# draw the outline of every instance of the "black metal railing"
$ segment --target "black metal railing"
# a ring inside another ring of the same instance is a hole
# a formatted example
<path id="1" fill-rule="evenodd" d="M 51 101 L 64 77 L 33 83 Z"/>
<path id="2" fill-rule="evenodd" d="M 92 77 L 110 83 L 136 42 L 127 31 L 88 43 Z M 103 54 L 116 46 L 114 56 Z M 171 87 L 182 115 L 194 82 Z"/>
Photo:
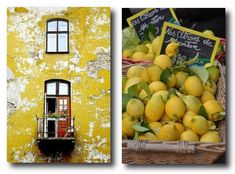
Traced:
<path id="1" fill-rule="evenodd" d="M 44 116 L 46 117 L 40 118 L 36 117 L 37 119 L 37 137 L 40 138 L 71 138 L 75 137 L 75 128 L 74 124 L 75 118 L 67 117 L 59 117 L 55 118 Z"/>

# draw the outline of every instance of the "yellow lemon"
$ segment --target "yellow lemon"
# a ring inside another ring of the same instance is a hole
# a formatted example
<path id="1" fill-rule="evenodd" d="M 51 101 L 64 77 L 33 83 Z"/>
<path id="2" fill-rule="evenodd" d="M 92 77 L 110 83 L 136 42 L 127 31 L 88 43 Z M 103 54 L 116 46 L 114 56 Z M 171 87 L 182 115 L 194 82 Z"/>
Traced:
<path id="1" fill-rule="evenodd" d="M 122 57 L 124 58 L 128 58 L 127 59 L 132 57 L 132 56 L 134 52 L 133 50 L 129 49 L 124 49 L 122 53 Z"/>
<path id="2" fill-rule="evenodd" d="M 142 61 L 145 57 L 145 53 L 140 51 L 135 52 L 132 56 L 132 60 L 137 61 Z"/>
<path id="3" fill-rule="evenodd" d="M 156 96 L 160 96 L 163 100 L 165 103 L 167 100 L 167 99 L 169 92 L 167 91 L 158 91 L 154 93 L 153 96 L 155 97 Z"/>
<path id="4" fill-rule="evenodd" d="M 153 141 L 157 140 L 156 136 L 152 133 L 150 132 L 146 132 L 146 133 L 139 135 L 138 139 L 140 140 L 144 140 Z"/>
<path id="5" fill-rule="evenodd" d="M 196 113 L 198 113 L 199 110 L 201 106 L 201 102 L 200 101 L 197 97 L 190 95 L 185 95 L 187 96 L 183 96 L 182 99 L 184 102 L 188 111 L 192 111 Z"/>
<path id="6" fill-rule="evenodd" d="M 168 44 L 165 49 L 165 52 L 167 56 L 172 57 L 177 53 L 177 50 L 180 45 L 181 44 L 176 42 L 172 42 Z"/>
<path id="7" fill-rule="evenodd" d="M 167 113 L 165 113 L 160 120 L 161 122 L 162 123 L 164 124 L 167 123 L 174 121 L 165 114 Z"/>
<path id="8" fill-rule="evenodd" d="M 208 36 L 215 36 L 213 31 L 209 30 L 205 30 L 204 32 L 203 30 L 203 34 L 206 34 Z"/>
<path id="9" fill-rule="evenodd" d="M 131 99 L 127 104 L 126 108 L 127 114 L 134 117 L 139 118 L 144 114 L 144 105 L 142 101 L 138 99 Z"/>
<path id="10" fill-rule="evenodd" d="M 174 123 L 168 123 L 170 124 L 166 124 L 161 127 L 157 135 L 158 140 L 172 141 L 176 141 L 180 139 L 179 138 L 180 136 L 178 131 Z"/>
<path id="11" fill-rule="evenodd" d="M 209 73 L 211 80 L 214 80 L 212 81 L 217 82 L 219 78 L 220 74 L 220 72 L 218 68 L 215 66 L 213 65 L 206 68 L 206 69 Z"/>
<path id="12" fill-rule="evenodd" d="M 142 71 L 141 75 L 141 79 L 146 82 L 150 84 L 151 82 L 155 81 L 159 81 L 160 79 L 160 78 L 162 71 L 161 67 L 160 67 L 157 65 L 153 65 L 151 66 L 146 68 Z"/>
<path id="13" fill-rule="evenodd" d="M 175 125 L 179 133 L 180 136 L 185 130 L 185 127 L 180 123 L 176 122 Z"/>
<path id="14" fill-rule="evenodd" d="M 221 117 L 220 116 L 219 112 L 223 112 L 224 110 L 221 104 L 216 100 L 210 100 L 206 102 L 203 105 L 207 113 L 208 119 L 209 120 L 213 121 L 217 121 L 220 120 Z"/>
<path id="15" fill-rule="evenodd" d="M 164 113 L 164 102 L 161 97 L 154 97 L 152 96 L 150 100 L 147 103 L 145 109 L 145 117 L 150 121 L 156 121 L 160 120 L 162 116 Z"/>
<path id="16" fill-rule="evenodd" d="M 197 97 L 201 96 L 201 95 L 203 91 L 203 86 L 201 80 L 196 76 L 191 76 L 187 78 L 184 83 L 184 88 L 186 93 L 190 95 L 196 96 Z"/>
<path id="17" fill-rule="evenodd" d="M 210 120 L 208 120 L 208 124 L 209 130 L 215 130 L 216 128 L 216 126 L 214 122 Z"/>
<path id="18" fill-rule="evenodd" d="M 126 113 L 128 112 L 124 112 L 123 114 L 122 112 L 122 119 L 123 119 L 128 116 L 130 116 Z"/>
<path id="19" fill-rule="evenodd" d="M 133 124 L 134 126 L 137 122 L 138 124 L 138 119 L 132 116 L 126 116 L 122 121 L 122 130 L 123 134 L 124 134 L 129 137 L 133 137 L 135 132 L 134 127 L 133 129 Z"/>
<path id="20" fill-rule="evenodd" d="M 153 50 L 152 44 L 151 43 L 148 43 L 144 45 L 148 48 L 148 53 L 154 53 Z"/>
<path id="21" fill-rule="evenodd" d="M 177 82 L 177 80 L 174 74 L 171 74 L 167 81 L 167 84 L 166 84 L 168 88 L 172 88 L 175 87 L 175 86 Z"/>
<path id="22" fill-rule="evenodd" d="M 210 92 L 206 90 L 204 90 L 200 98 L 201 102 L 204 103 L 210 100 L 215 100 L 215 99 L 214 95 Z"/>
<path id="23" fill-rule="evenodd" d="M 177 80 L 176 84 L 176 88 L 178 88 L 178 89 L 183 85 L 185 80 L 186 80 L 189 75 L 188 73 L 182 72 L 177 72 L 175 75 Z"/>
<path id="24" fill-rule="evenodd" d="M 154 60 L 154 64 L 158 65 L 163 69 L 169 68 L 172 67 L 172 62 L 170 58 L 168 56 L 164 55 L 161 55 L 157 56 Z"/>
<path id="25" fill-rule="evenodd" d="M 124 93 L 128 93 L 128 88 L 132 86 L 141 82 L 141 78 L 139 77 L 133 77 L 129 79 L 128 79 L 125 86 L 124 91 Z"/>
<path id="26" fill-rule="evenodd" d="M 184 116 L 185 110 L 186 110 L 185 105 L 181 98 L 180 98 L 176 96 L 172 96 L 166 103 L 165 107 L 165 111 L 168 117 L 172 119 L 173 120 L 179 120 Z"/>
<path id="27" fill-rule="evenodd" d="M 181 134 L 180 139 L 181 141 L 185 141 L 194 142 L 199 141 L 199 139 L 198 135 L 193 132 L 193 131 L 189 129 L 185 131 Z"/>
<path id="28" fill-rule="evenodd" d="M 154 93 L 158 91 L 167 91 L 167 87 L 166 86 L 163 82 L 159 81 L 155 81 L 151 83 L 150 83 L 149 87 L 151 92 Z"/>
<path id="29" fill-rule="evenodd" d="M 160 36 L 156 37 L 152 42 L 152 49 L 153 53 L 155 53 L 156 54 L 160 48 Z"/>
<path id="30" fill-rule="evenodd" d="M 157 134 L 162 126 L 162 123 L 158 122 L 153 122 L 149 123 L 150 130 L 151 129 L 155 134 L 157 137 Z"/>
<path id="31" fill-rule="evenodd" d="M 137 65 L 135 66 L 133 66 L 128 69 L 127 73 L 127 77 L 129 78 L 136 77 L 140 77 L 142 72 L 144 68 L 144 67 Z"/>
<path id="32" fill-rule="evenodd" d="M 201 135 L 207 132 L 209 127 L 208 126 L 207 120 L 202 116 L 197 115 L 195 116 L 191 119 L 191 123 L 190 128 L 191 128 L 193 132 L 198 133 L 196 134 Z"/>
<path id="33" fill-rule="evenodd" d="M 183 123 L 185 127 L 190 128 L 191 123 L 191 119 L 197 114 L 191 111 L 187 111 L 184 116 L 183 119 Z"/>
<path id="34" fill-rule="evenodd" d="M 216 94 L 216 83 L 214 81 L 210 80 L 209 80 L 203 85 L 204 89 L 205 90 L 206 90 L 210 92 L 214 95 Z"/>
<path id="35" fill-rule="evenodd" d="M 148 95 L 144 89 L 141 89 L 141 90 L 138 97 L 140 97 L 138 98 L 145 102 L 146 102 L 150 99 L 150 95 L 149 97 Z"/>
<path id="36" fill-rule="evenodd" d="M 153 61 L 154 59 L 154 55 L 155 57 L 154 53 L 150 52 L 146 54 L 144 58 L 144 60 L 149 61 Z"/>
<path id="37" fill-rule="evenodd" d="M 150 50 L 149 49 L 146 45 L 140 44 L 142 45 L 137 45 L 135 48 L 136 53 L 137 52 L 141 52 L 146 53 Z"/>
<path id="38" fill-rule="evenodd" d="M 201 143 L 202 142 L 217 143 L 222 141 L 222 140 L 218 131 L 208 131 L 208 132 L 202 135 L 200 139 Z"/>

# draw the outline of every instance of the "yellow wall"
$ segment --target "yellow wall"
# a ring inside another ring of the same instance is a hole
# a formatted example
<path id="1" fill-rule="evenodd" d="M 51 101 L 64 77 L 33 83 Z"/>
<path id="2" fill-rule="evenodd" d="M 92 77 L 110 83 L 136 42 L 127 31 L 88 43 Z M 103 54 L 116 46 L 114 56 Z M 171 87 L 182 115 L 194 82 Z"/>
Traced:
<path id="1" fill-rule="evenodd" d="M 8 142 L 7 157 L 8 161 L 16 163 L 21 162 L 55 162 L 88 163 L 105 163 L 110 162 L 110 58 L 110 8 L 8 8 L 8 52 L 7 56 L 8 74 Z M 36 129 L 37 125 L 36 120 L 36 115 L 42 115 L 44 103 L 44 81 L 55 78 L 71 81 L 71 96 L 72 100 L 71 107 L 72 114 L 75 118 L 76 140 L 76 145 L 74 150 L 70 156 L 61 156 L 61 154 L 52 157 L 43 155 L 39 150 L 36 144 Z M 69 20 L 70 26 L 70 53 L 62 55 L 58 54 L 53 55 L 45 54 L 45 34 L 46 20 L 55 17 L 65 18 Z"/>

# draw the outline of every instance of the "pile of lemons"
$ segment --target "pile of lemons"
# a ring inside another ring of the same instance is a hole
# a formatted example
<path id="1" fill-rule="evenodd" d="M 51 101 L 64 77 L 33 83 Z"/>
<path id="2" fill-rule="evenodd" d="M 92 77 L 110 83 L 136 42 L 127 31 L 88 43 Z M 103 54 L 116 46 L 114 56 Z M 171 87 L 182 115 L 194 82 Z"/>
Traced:
<path id="1" fill-rule="evenodd" d="M 154 57 L 153 64 L 147 67 L 137 65 L 129 68 L 127 72 L 127 79 L 123 87 L 123 94 L 128 94 L 130 88 L 137 84 L 136 91 L 138 95 L 129 99 L 122 113 L 122 135 L 123 139 L 153 140 L 174 141 L 180 140 L 193 142 L 197 141 L 206 142 L 220 142 L 222 141 L 216 122 L 222 119 L 222 113 L 224 113 L 224 109 L 215 96 L 217 88 L 216 84 L 219 78 L 219 71 L 217 67 L 211 64 L 204 65 L 204 68 L 208 71 L 210 76 L 206 83 L 203 83 L 199 76 L 190 74 L 183 71 L 178 71 L 170 74 L 164 82 L 161 79 L 162 72 L 166 69 L 172 68 L 172 58 L 176 53 L 179 44 L 174 42 L 168 44 L 165 51 L 165 55 L 161 55 Z M 140 57 L 144 57 L 142 53 L 144 51 L 133 52 L 132 59 L 137 59 L 136 54 L 142 54 Z M 142 82 L 146 83 L 148 87 L 148 90 L 142 88 L 137 85 Z M 154 49 L 154 43 L 152 43 L 152 48 L 150 49 Z"/>

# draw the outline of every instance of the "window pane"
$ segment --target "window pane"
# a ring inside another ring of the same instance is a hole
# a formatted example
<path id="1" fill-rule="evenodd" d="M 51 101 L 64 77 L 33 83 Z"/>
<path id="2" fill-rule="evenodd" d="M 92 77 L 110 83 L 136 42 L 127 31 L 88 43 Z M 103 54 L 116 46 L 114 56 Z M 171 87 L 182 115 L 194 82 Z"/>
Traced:
<path id="1" fill-rule="evenodd" d="M 64 83 L 59 83 L 59 95 L 68 95 L 68 84 Z"/>
<path id="2" fill-rule="evenodd" d="M 48 22 L 48 31 L 57 31 L 57 21 L 51 21 L 53 22 Z"/>
<path id="3" fill-rule="evenodd" d="M 56 83 L 48 83 L 47 86 L 47 95 L 56 95 Z"/>
<path id="4" fill-rule="evenodd" d="M 59 50 L 57 51 L 62 52 L 67 52 L 68 50 L 68 34 L 59 34 L 58 37 L 59 43 L 58 44 L 58 48 Z"/>
<path id="5" fill-rule="evenodd" d="M 64 105 L 67 105 L 67 99 L 64 99 Z"/>
<path id="6" fill-rule="evenodd" d="M 63 111 L 63 106 L 61 106 L 59 107 L 60 111 Z"/>
<path id="7" fill-rule="evenodd" d="M 59 21 L 58 24 L 58 30 L 61 31 L 68 31 L 68 27 L 67 29 L 68 25 L 67 27 L 67 22 L 63 21 Z"/>
<path id="8" fill-rule="evenodd" d="M 56 34 L 48 34 L 48 36 L 47 40 L 48 38 L 47 43 L 47 51 L 50 52 L 56 52 Z"/>
<path id="9" fill-rule="evenodd" d="M 60 105 L 63 105 L 63 99 L 60 99 Z"/>

